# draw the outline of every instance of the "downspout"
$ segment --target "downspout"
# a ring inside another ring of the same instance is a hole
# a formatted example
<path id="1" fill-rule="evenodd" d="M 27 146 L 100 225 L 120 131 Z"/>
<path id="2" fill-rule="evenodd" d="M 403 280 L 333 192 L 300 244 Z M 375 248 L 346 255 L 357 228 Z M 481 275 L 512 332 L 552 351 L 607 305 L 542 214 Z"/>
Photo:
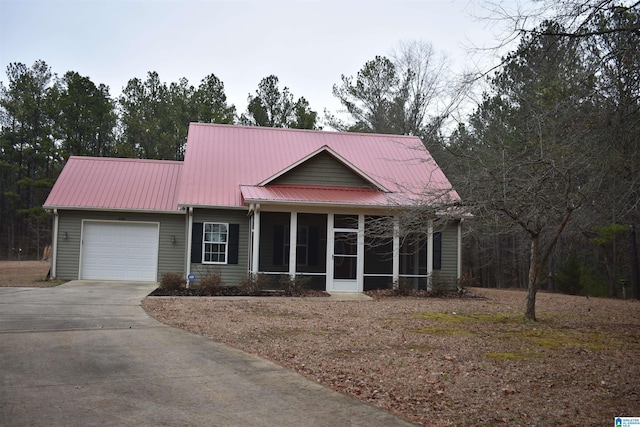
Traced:
<path id="1" fill-rule="evenodd" d="M 187 239 L 186 264 L 186 277 L 188 278 L 191 273 L 191 257 L 192 237 L 193 215 L 193 207 L 189 207 L 188 212 Z M 187 287 L 189 287 L 189 282 L 187 279 Z"/>
<path id="2" fill-rule="evenodd" d="M 52 240 L 52 254 L 50 274 L 50 279 L 55 279 L 56 277 L 57 252 L 58 239 L 59 221 L 59 217 L 57 209 L 54 209 L 53 212 L 54 216 L 54 220 Z"/>

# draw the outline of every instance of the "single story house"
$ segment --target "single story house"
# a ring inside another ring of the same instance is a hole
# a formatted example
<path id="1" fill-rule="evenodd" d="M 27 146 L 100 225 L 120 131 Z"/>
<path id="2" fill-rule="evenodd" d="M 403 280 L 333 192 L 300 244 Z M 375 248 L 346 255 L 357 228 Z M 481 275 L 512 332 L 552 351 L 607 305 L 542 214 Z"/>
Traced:
<path id="1" fill-rule="evenodd" d="M 215 270 L 227 285 L 238 284 L 251 273 L 280 279 L 283 275 L 305 277 L 310 287 L 331 292 L 359 292 L 406 283 L 423 289 L 434 285 L 434 279 L 453 287 L 461 274 L 461 215 L 441 215 L 450 203 L 459 201 L 458 195 L 418 137 L 300 130 L 193 123 L 189 129 L 184 162 L 172 161 L 83 157 L 70 157 L 43 206 L 54 215 L 51 276 L 62 279 L 158 281 L 165 272 L 181 272 L 195 281 Z M 401 217 L 417 206 L 433 208 L 422 230 L 403 230 Z"/>

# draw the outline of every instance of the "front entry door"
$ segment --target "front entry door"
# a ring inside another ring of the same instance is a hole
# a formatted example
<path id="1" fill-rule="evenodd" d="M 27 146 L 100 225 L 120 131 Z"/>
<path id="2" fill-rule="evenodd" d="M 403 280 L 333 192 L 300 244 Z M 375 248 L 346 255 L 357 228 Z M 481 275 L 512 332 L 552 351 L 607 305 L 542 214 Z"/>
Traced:
<path id="1" fill-rule="evenodd" d="M 357 230 L 343 230 L 334 230 L 333 278 L 332 287 L 332 291 L 341 292 L 358 292 L 357 276 L 358 254 L 358 234 Z"/>

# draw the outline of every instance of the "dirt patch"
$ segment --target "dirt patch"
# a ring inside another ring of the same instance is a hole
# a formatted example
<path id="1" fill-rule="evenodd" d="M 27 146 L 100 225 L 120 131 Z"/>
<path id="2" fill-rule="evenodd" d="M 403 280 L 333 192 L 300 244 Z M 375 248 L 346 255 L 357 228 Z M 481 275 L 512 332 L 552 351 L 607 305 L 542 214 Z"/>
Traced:
<path id="1" fill-rule="evenodd" d="M 611 424 L 615 416 L 637 416 L 640 391 L 640 302 L 543 294 L 538 295 L 538 323 L 523 321 L 524 292 L 516 291 L 473 289 L 466 298 L 381 297 L 373 301 L 333 301 L 326 298 L 305 299 L 287 298 L 223 300 L 214 298 L 147 298 L 142 304 L 148 313 L 169 325 L 179 327 L 265 358 L 336 390 L 425 426 L 510 425 L 517 426 L 598 426 Z"/>
<path id="2" fill-rule="evenodd" d="M 49 272 L 50 262 L 46 261 L 0 261 L 0 287 L 49 287 L 60 283 L 58 282 L 46 281 L 47 273 Z"/>

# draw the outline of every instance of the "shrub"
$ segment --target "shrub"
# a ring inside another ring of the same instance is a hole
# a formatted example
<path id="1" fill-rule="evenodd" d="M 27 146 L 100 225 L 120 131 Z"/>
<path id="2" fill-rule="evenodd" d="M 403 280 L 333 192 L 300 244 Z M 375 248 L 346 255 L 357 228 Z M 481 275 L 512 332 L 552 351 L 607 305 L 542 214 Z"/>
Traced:
<path id="1" fill-rule="evenodd" d="M 200 279 L 200 288 L 203 295 L 218 295 L 221 293 L 221 289 L 224 285 L 220 271 L 214 271 L 212 272 L 208 272 L 205 276 Z"/>
<path id="2" fill-rule="evenodd" d="M 266 289 L 266 286 L 269 281 L 269 278 L 262 274 L 258 274 L 248 273 L 243 279 L 240 283 L 239 286 L 243 294 L 250 295 L 260 295 L 263 290 Z"/>
<path id="3" fill-rule="evenodd" d="M 300 295 L 304 293 L 308 290 L 308 284 L 311 278 L 300 275 L 295 275 L 293 279 L 288 275 L 282 275 L 280 283 L 284 291 L 286 296 L 293 296 Z"/>
<path id="4" fill-rule="evenodd" d="M 173 272 L 167 272 L 162 275 L 160 283 L 160 288 L 166 291 L 170 292 L 174 292 L 180 289 L 185 286 L 187 281 L 184 277 L 183 273 Z"/>

